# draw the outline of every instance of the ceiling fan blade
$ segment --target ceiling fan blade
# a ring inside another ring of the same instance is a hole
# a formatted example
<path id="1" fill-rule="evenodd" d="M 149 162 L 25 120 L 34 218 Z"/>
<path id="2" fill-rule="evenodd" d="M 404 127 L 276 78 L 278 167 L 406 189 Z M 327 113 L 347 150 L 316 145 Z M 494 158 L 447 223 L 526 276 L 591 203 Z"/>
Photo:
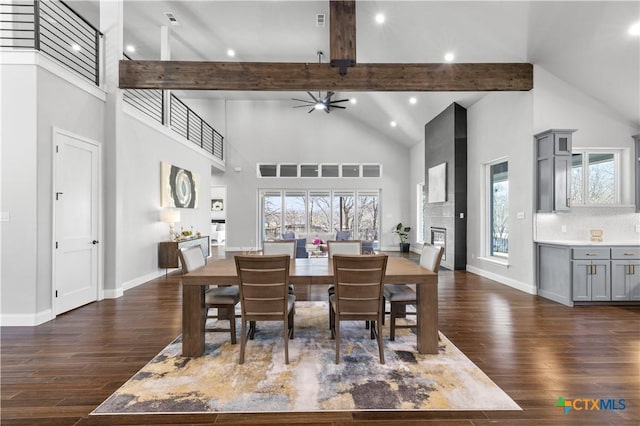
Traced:
<path id="1" fill-rule="evenodd" d="M 308 95 L 313 99 L 314 103 L 320 102 L 318 100 L 311 92 L 307 91 Z"/>
<path id="2" fill-rule="evenodd" d="M 307 108 L 311 105 L 296 105 L 298 106 L 294 106 L 291 108 Z"/>
<path id="3" fill-rule="evenodd" d="M 314 107 L 307 112 L 310 113 L 314 111 L 315 109 L 315 107 Z"/>
<path id="4" fill-rule="evenodd" d="M 302 102 L 309 103 L 309 104 L 313 104 L 315 103 L 309 100 L 305 100 L 296 98 L 291 98 L 291 100 Z"/>
<path id="5" fill-rule="evenodd" d="M 333 108 L 346 109 L 346 107 L 337 105 L 330 105 L 330 108 Z"/>
<path id="6" fill-rule="evenodd" d="M 330 107 L 326 107 L 324 110 L 327 114 L 330 113 Z"/>
<path id="7" fill-rule="evenodd" d="M 330 101 L 331 104 L 336 103 L 343 102 L 347 102 L 350 100 L 348 99 L 342 99 L 340 100 L 336 100 Z"/>

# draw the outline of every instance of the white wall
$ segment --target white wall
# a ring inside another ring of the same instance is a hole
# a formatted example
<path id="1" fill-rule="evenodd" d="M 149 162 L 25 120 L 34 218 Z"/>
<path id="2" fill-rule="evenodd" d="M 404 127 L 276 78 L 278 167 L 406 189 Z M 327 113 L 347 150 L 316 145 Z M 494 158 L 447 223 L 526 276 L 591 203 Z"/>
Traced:
<path id="1" fill-rule="evenodd" d="M 98 142 L 102 142 L 103 99 L 70 82 L 80 80 L 68 72 L 56 69 L 56 74 L 34 63 L 30 65 L 2 65 L 2 201 L 2 211 L 9 211 L 11 221 L 2 223 L 2 313 L 4 322 L 26 325 L 39 323 L 49 319 L 51 314 L 52 280 L 51 276 L 52 254 L 52 173 L 53 153 L 52 128 L 56 127 Z"/>
<path id="2" fill-rule="evenodd" d="M 406 147 L 387 141 L 384 137 L 364 126 L 343 111 L 335 111 L 330 114 L 316 112 L 309 114 L 299 109 L 292 109 L 289 102 L 275 101 L 228 101 L 226 125 L 227 156 L 226 173 L 221 175 L 213 175 L 212 185 L 227 185 L 226 213 L 227 217 L 226 235 L 228 249 L 239 248 L 257 243 L 257 197 L 258 189 L 273 188 L 364 189 L 381 189 L 381 247 L 397 249 L 397 241 L 390 228 L 400 221 L 409 223 L 412 212 L 408 210 L 411 191 L 409 177 L 409 151 Z M 326 163 L 383 163 L 383 179 L 258 179 L 256 169 L 257 162 Z M 241 172 L 233 171 L 240 166 Z"/>
<path id="3" fill-rule="evenodd" d="M 133 116 L 125 113 L 121 122 L 123 133 L 122 154 L 123 162 L 119 168 L 125 183 L 122 196 L 122 209 L 125 213 L 118 227 L 121 259 L 119 283 L 126 289 L 146 281 L 151 276 L 156 276 L 165 271 L 158 269 L 157 247 L 159 242 L 168 240 L 168 224 L 161 221 L 161 206 L 160 163 L 165 162 L 187 169 L 198 175 L 198 207 L 194 209 L 179 209 L 181 213 L 181 223 L 175 225 L 177 231 L 182 227 L 199 231 L 204 235 L 208 235 L 210 230 L 210 169 L 211 161 L 203 151 L 177 134 L 136 114 Z"/>
<path id="4" fill-rule="evenodd" d="M 468 109 L 468 152 L 467 199 L 468 203 L 467 226 L 467 270 L 489 277 L 531 293 L 535 292 L 533 277 L 533 228 L 532 224 L 533 200 L 533 146 L 532 137 L 533 95 L 529 92 L 490 93 Z M 483 197 L 485 190 L 485 163 L 493 161 L 506 156 L 509 166 L 509 267 L 488 260 L 483 246 L 484 224 L 486 215 Z M 517 212 L 524 212 L 524 219 L 517 219 Z"/>

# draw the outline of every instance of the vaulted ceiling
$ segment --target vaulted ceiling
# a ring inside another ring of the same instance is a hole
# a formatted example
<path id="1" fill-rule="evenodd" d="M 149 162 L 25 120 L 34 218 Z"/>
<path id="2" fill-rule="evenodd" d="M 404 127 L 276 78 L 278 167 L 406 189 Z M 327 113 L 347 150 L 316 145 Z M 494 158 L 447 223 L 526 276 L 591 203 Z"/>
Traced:
<path id="1" fill-rule="evenodd" d="M 585 1 L 513 1 L 359 1 L 357 5 L 357 61 L 365 63 L 443 63 L 445 52 L 455 53 L 455 62 L 529 62 L 539 66 L 611 108 L 623 119 L 640 127 L 640 37 L 628 35 L 628 28 L 640 19 L 640 1 Z M 325 52 L 324 62 L 329 60 L 329 1 L 182 1 L 124 0 L 125 27 L 124 42 L 136 46 L 131 59 L 155 60 L 160 58 L 160 26 L 171 27 L 171 60 L 266 62 L 318 62 L 317 50 Z M 339 97 L 357 97 L 357 104 L 330 114 L 344 114 L 379 131 L 395 142 L 411 146 L 423 140 L 423 125 L 454 101 L 468 108 L 485 94 L 481 92 L 427 92 L 413 93 L 365 92 L 341 92 Z M 181 93 L 181 98 L 244 99 L 249 100 L 280 99 L 284 109 L 296 105 L 290 98 L 307 96 L 302 92 L 246 92 L 190 91 Z M 70 2 L 82 13 L 95 20 L 96 2 Z M 323 27 L 316 26 L 316 14 L 326 14 L 327 24 Z M 172 12 L 180 24 L 173 27 L 164 12 Z M 374 18 L 379 12 L 385 15 L 385 22 L 379 25 Z M 228 48 L 236 52 L 234 59 L 227 56 Z M 300 121 L 308 118 L 301 108 Z M 416 97 L 416 104 L 409 104 L 409 97 Z M 389 127 L 392 120 L 398 124 L 395 128 Z"/>

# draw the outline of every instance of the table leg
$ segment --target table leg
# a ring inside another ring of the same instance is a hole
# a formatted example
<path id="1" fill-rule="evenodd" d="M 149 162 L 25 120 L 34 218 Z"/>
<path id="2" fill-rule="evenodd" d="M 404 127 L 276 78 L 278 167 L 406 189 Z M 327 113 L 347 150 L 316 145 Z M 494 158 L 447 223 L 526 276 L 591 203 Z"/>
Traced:
<path id="1" fill-rule="evenodd" d="M 418 352 L 422 354 L 438 354 L 438 305 L 437 282 L 433 283 L 416 284 L 417 296 L 417 328 L 416 332 L 417 336 L 417 344 Z"/>
<path id="2" fill-rule="evenodd" d="M 183 290 L 182 337 L 182 355 L 186 357 L 193 357 L 203 355 L 205 345 L 204 330 L 206 318 L 206 311 L 204 303 L 204 298 L 205 286 L 189 285 L 183 285 Z"/>

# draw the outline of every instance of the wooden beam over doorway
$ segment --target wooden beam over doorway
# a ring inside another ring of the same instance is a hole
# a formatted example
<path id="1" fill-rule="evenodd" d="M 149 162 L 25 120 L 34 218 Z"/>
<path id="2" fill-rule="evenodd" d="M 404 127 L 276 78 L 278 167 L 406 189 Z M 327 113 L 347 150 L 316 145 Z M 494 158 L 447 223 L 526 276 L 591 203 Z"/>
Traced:
<path id="1" fill-rule="evenodd" d="M 327 64 L 299 63 L 233 62 L 151 61 L 141 61 L 125 60 L 120 62 L 120 88 L 153 89 L 256 91 L 300 91 L 304 90 L 361 91 L 527 91 L 533 89 L 533 66 L 529 63 L 386 63 L 374 64 L 360 63 L 349 69 L 347 75 L 341 75 Z"/>
<path id="2" fill-rule="evenodd" d="M 347 74 L 347 68 L 352 67 L 356 64 L 356 4 L 355 0 L 330 0 L 330 62 L 333 67 L 338 67 L 341 75 Z"/>

